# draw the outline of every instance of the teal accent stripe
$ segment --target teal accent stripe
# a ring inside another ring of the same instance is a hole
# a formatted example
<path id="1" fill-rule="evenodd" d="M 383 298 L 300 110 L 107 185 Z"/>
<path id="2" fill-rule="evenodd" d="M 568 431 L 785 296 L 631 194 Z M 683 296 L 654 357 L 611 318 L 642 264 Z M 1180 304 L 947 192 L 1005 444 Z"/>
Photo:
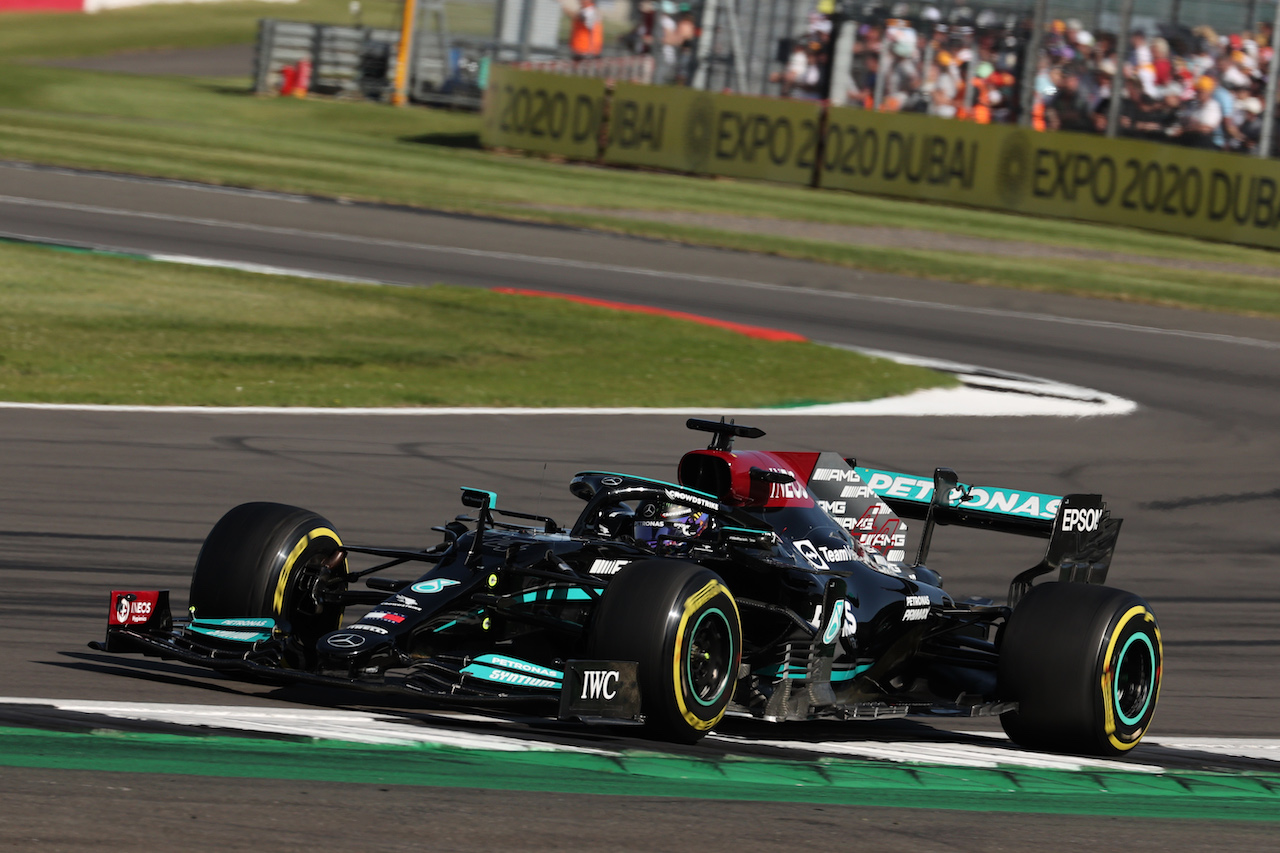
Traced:
<path id="1" fill-rule="evenodd" d="M 476 493 L 488 496 L 488 504 L 490 509 L 496 509 L 497 495 L 492 491 L 463 486 L 459 488 L 464 494 L 469 492 Z"/>
<path id="2" fill-rule="evenodd" d="M 703 700 L 697 693 L 692 683 L 693 649 L 691 641 L 688 656 L 688 664 L 685 675 L 685 680 L 689 695 L 699 704 L 705 707 L 710 707 L 723 695 L 724 691 L 732 682 L 726 675 L 716 694 L 709 699 Z M 732 639 L 732 634 L 726 615 L 718 608 L 711 608 L 701 614 L 689 634 L 691 638 L 696 637 L 699 627 L 706 618 L 712 614 L 716 614 L 724 626 L 730 641 L 729 661 L 733 661 L 735 654 Z"/>
<path id="3" fill-rule="evenodd" d="M 870 668 L 870 665 L 864 665 L 851 670 L 836 670 L 832 672 L 830 679 L 831 683 L 837 683 L 852 680 Z M 792 679 L 804 679 L 808 673 L 803 669 L 794 669 L 787 673 L 787 678 Z M 781 677 L 781 669 L 776 676 Z"/>
<path id="4" fill-rule="evenodd" d="M 766 667 L 752 671 L 754 674 L 779 678 L 785 676 L 790 679 L 802 679 L 806 677 L 806 670 L 801 667 L 788 670 L 785 664 L 780 664 L 777 668 L 771 671 Z M 870 668 L 872 664 L 856 665 L 851 669 L 837 669 L 833 671 L 830 680 L 834 683 L 852 680 Z"/>
<path id="5" fill-rule="evenodd" d="M 832 672 L 831 679 L 832 683 L 847 681 L 854 679 L 870 668 L 871 664 L 860 665 L 848 670 L 838 670 Z"/>
<path id="6" fill-rule="evenodd" d="M 1146 646 L 1153 686 L 1155 684 L 1156 672 L 1155 652 L 1150 640 L 1145 634 L 1135 633 L 1128 640 L 1122 649 L 1115 665 L 1115 672 L 1113 678 L 1113 695 L 1116 714 L 1125 725 L 1133 725 L 1139 722 L 1145 713 L 1150 703 L 1154 689 L 1149 689 L 1142 706 L 1134 717 L 1127 716 L 1121 708 L 1120 695 L 1119 673 L 1126 654 L 1133 643 L 1139 641 Z"/>
<path id="7" fill-rule="evenodd" d="M 270 617 L 254 618 L 192 618 L 190 625 L 195 626 L 233 630 L 253 629 L 270 631 L 276 627 L 275 619 Z"/>
<path id="8" fill-rule="evenodd" d="M 1109 770 L 1082 772 L 1005 767 L 997 769 L 891 764 L 831 757 L 807 761 L 626 751 L 607 755 L 539 751 L 497 752 L 432 745 L 367 745 L 328 741 L 302 743 L 234 737 L 114 733 L 74 733 L 0 727 L 0 766 L 180 775 L 446 787 L 723 800 L 839 804 L 884 807 L 922 806 L 950 810 L 1280 822 L 1280 774 L 1172 771 L 1158 775 Z"/>
<path id="9" fill-rule="evenodd" d="M 241 629 L 226 629 L 191 625 L 186 629 L 192 632 L 218 639 L 248 643 L 252 643 L 271 638 L 272 634 Z"/>
<path id="10" fill-rule="evenodd" d="M 561 682 L 525 673 L 476 664 L 471 664 L 461 669 L 463 673 L 483 680 L 515 687 L 558 690 L 561 686 Z"/>
<path id="11" fill-rule="evenodd" d="M 556 680 L 562 680 L 565 675 L 562 671 L 536 664 L 513 657 L 499 654 L 487 653 L 474 658 L 476 662 L 514 671 Z"/>
<path id="12" fill-rule="evenodd" d="M 806 675 L 806 670 L 802 666 L 788 670 L 787 664 L 780 664 L 777 668 L 771 671 L 767 668 L 758 669 L 753 671 L 755 674 L 767 676 L 774 678 L 804 679 Z"/>
<path id="13" fill-rule="evenodd" d="M 951 506 L 1009 516 L 1035 519 L 1044 522 L 1053 522 L 1061 496 L 989 486 L 971 486 L 960 482 L 959 489 L 971 489 L 970 500 L 951 499 L 947 502 Z M 933 478 L 859 467 L 853 470 L 863 482 L 869 485 L 878 496 L 896 498 L 926 505 L 932 500 Z"/>
<path id="14" fill-rule="evenodd" d="M 539 601 L 576 601 L 591 600 L 592 596 L 585 589 L 574 587 L 556 587 L 524 593 L 520 598 L 521 602 L 528 603 Z"/>

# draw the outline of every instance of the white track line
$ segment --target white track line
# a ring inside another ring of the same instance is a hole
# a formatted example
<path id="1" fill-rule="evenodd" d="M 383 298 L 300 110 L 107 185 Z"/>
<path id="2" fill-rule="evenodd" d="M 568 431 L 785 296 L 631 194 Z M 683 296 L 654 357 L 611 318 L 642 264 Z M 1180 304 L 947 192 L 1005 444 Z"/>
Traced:
<path id="1" fill-rule="evenodd" d="M 409 249 L 428 252 L 513 261 L 559 267 L 716 284 L 734 287 L 901 306 L 916 309 L 941 311 L 1137 333 L 1185 338 L 1267 349 L 1280 350 L 1280 342 L 1229 335 L 1153 327 L 1109 321 L 1066 317 L 1040 313 L 956 305 L 919 300 L 779 285 L 725 277 L 699 275 L 596 262 L 571 260 L 490 250 L 469 249 L 458 247 L 245 223 L 213 219 L 164 214 L 66 202 L 59 202 L 0 195 L 0 203 L 198 225 L 209 227 Z"/>
<path id="2" fill-rule="evenodd" d="M 156 261 L 204 267 L 221 268 L 268 275 L 280 275 L 355 284 L 395 286 L 404 287 L 405 285 L 371 279 L 318 272 L 270 265 L 212 259 L 186 255 L 163 253 L 143 253 L 148 258 Z"/>
<path id="3" fill-rule="evenodd" d="M 1136 403 L 1104 394 L 1100 403 L 962 387 L 955 389 L 927 389 L 907 395 L 863 402 L 840 403 L 790 408 L 706 408 L 572 407 L 542 408 L 510 407 L 370 408 L 145 406 L 0 402 L 0 409 L 14 409 L 119 413 L 160 413 L 226 415 L 332 415 L 355 416 L 473 416 L 622 415 L 766 417 L 1019 417 L 1034 416 L 1085 417 L 1128 414 L 1136 410 Z"/>
<path id="4" fill-rule="evenodd" d="M 434 727 L 419 720 L 366 712 L 246 706 L 222 706 L 0 697 L 0 705 L 10 704 L 51 706 L 61 711 L 100 715 L 121 719 L 158 722 L 195 727 L 207 727 L 274 734 L 281 734 L 357 743 L 402 745 L 431 744 L 506 752 L 549 751 L 610 754 L 600 750 Z"/>
<path id="5" fill-rule="evenodd" d="M 1071 771 L 1099 769 L 1146 773 L 1162 773 L 1166 769 L 1158 765 L 1077 756 L 1057 755 L 1027 751 L 1011 746 L 941 743 L 922 741 L 888 742 L 848 740 L 844 741 L 810 742 L 790 740 L 771 740 L 746 737 L 730 737 L 712 734 L 709 738 L 714 741 L 769 746 L 791 750 L 806 751 L 827 755 L 864 758 L 896 762 L 989 768 L 1012 766 Z"/>
<path id="6" fill-rule="evenodd" d="M 1159 736 L 1145 738 L 1143 742 L 1156 744 L 1164 748 L 1207 753 L 1216 755 L 1238 757 L 1270 761 L 1280 763 L 1280 739 L 1183 737 Z"/>

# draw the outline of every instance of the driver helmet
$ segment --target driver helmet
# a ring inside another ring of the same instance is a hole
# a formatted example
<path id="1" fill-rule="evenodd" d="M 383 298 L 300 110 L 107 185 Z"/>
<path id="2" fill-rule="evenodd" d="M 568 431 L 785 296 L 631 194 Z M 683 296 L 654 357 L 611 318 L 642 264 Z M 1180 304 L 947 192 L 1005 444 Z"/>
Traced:
<path id="1" fill-rule="evenodd" d="M 711 527 L 711 516 L 703 510 L 669 502 L 652 500 L 641 503 L 637 508 L 634 527 L 634 537 L 637 542 L 659 550 L 686 547 Z"/>

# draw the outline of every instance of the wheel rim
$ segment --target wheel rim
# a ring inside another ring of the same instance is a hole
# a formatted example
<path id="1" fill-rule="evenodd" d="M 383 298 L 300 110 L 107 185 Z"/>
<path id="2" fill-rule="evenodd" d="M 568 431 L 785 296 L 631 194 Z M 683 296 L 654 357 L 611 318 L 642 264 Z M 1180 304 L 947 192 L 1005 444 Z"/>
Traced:
<path id="1" fill-rule="evenodd" d="M 286 607 L 304 617 L 313 618 L 320 616 L 321 608 L 319 600 L 321 583 L 328 579 L 323 564 L 329 555 L 318 553 L 310 557 L 305 565 L 299 567 L 296 582 L 286 593 Z"/>
<path id="2" fill-rule="evenodd" d="M 733 644 L 732 633 L 727 617 L 719 608 L 711 608 L 700 615 L 695 623 L 690 636 L 689 648 L 686 660 L 686 680 L 689 693 L 696 702 L 704 706 L 710 706 L 720 699 L 730 681 L 729 672 L 733 658 Z"/>
<path id="3" fill-rule="evenodd" d="M 319 601 L 325 591 L 343 587 L 342 581 L 335 581 L 334 571 L 325 565 L 332 555 L 332 551 L 316 550 L 309 554 L 304 552 L 288 578 L 279 615 L 290 622 L 293 633 L 312 639 L 339 626 L 341 618 L 341 608 L 325 608 Z M 343 563 L 339 563 L 338 575 L 344 574 Z M 313 541 L 311 548 L 317 547 Z"/>
<path id="4" fill-rule="evenodd" d="M 1113 689 L 1113 697 L 1118 717 L 1123 724 L 1130 726 L 1140 723 L 1150 705 L 1156 669 L 1155 652 L 1152 642 L 1144 633 L 1136 633 L 1126 641 L 1118 657 Z"/>

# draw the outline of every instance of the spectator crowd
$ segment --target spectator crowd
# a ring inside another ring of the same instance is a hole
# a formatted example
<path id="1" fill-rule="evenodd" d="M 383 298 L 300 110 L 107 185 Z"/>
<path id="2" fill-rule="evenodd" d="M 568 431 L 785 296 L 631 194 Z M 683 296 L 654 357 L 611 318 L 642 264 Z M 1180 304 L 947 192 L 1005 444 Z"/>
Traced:
<path id="1" fill-rule="evenodd" d="M 1016 123 L 1021 117 L 1024 74 L 1033 74 L 1030 125 L 1036 129 L 1104 133 L 1109 123 L 1114 82 L 1122 89 L 1116 124 L 1119 135 L 1218 150 L 1257 153 L 1262 140 L 1267 76 L 1274 54 L 1272 24 L 1260 22 L 1256 30 L 1222 34 L 1205 25 L 1158 24 L 1152 30 L 1134 29 L 1126 40 L 1112 32 L 1089 30 L 1076 18 L 1047 21 L 1032 61 L 1025 57 L 1033 36 L 1029 8 L 1021 12 L 951 8 L 945 16 L 936 6 L 900 3 L 885 12 L 884 7 L 851 22 L 855 30 L 850 57 L 835 57 L 842 18 L 813 11 L 805 30 L 789 40 L 769 77 L 783 97 L 830 100 L 888 112 L 915 112 L 982 123 Z M 684 86 L 693 82 L 699 15 L 705 1 L 635 0 L 633 28 L 619 40 L 627 54 L 661 54 L 662 81 Z M 594 0 L 561 0 L 574 6 L 571 42 L 575 59 L 599 55 L 602 42 Z M 1280 153 L 1280 122 L 1271 135 L 1271 157 Z"/>
<path id="2" fill-rule="evenodd" d="M 1046 24 L 1034 63 L 1034 94 L 1031 124 L 1038 129 L 1103 133 L 1106 129 L 1116 71 L 1122 90 L 1117 132 L 1123 136 L 1170 141 L 1201 148 L 1255 153 L 1261 142 L 1267 72 L 1273 56 L 1271 25 L 1259 24 L 1257 31 L 1221 34 L 1207 26 L 1162 25 L 1152 32 L 1134 31 L 1123 46 L 1115 33 L 1088 31 L 1078 19 L 1057 19 Z M 908 19 L 906 7 L 894 7 L 894 16 L 875 22 L 857 23 L 850 72 L 842 86 L 831 86 L 833 26 L 827 17 L 814 14 L 804 35 L 796 39 L 784 71 L 776 75 L 785 96 L 816 98 L 844 90 L 846 102 L 884 111 L 908 111 L 985 123 L 1015 122 L 1019 118 L 1023 59 L 1031 28 L 1025 16 L 987 11 L 954 10 L 945 19 L 937 8 L 926 5 Z"/>

